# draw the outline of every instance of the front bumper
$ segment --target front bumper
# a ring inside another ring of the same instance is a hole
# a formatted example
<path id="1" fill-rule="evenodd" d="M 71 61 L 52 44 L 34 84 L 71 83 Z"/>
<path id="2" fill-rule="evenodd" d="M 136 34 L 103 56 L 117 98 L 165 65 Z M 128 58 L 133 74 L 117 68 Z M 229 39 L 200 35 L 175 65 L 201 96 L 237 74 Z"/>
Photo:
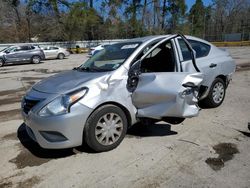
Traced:
<path id="1" fill-rule="evenodd" d="M 93 110 L 81 104 L 77 103 L 71 107 L 70 113 L 65 114 L 56 116 L 46 117 L 42 117 L 37 114 L 31 110 L 27 115 L 23 110 L 22 114 L 28 135 L 35 141 L 43 148 L 52 149 L 57 149 L 68 148 L 78 146 L 82 144 L 83 132 L 85 123 L 88 117 Z"/>

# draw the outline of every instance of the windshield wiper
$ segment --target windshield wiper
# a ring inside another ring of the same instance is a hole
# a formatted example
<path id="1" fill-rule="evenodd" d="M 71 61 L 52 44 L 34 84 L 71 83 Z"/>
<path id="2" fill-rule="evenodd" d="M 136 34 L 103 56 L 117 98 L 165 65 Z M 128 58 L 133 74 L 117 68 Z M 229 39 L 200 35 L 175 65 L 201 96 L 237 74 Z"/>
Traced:
<path id="1" fill-rule="evenodd" d="M 90 67 L 92 68 L 86 67 L 76 67 L 72 69 L 75 70 L 81 71 L 92 72 L 104 72 L 111 71 L 113 70 L 101 68 L 95 67 Z"/>
<path id="2" fill-rule="evenodd" d="M 91 70 L 91 71 L 102 72 L 112 71 L 112 69 L 108 69 L 96 67 L 92 67 Z"/>
<path id="3" fill-rule="evenodd" d="M 84 71 L 90 71 L 90 68 L 88 67 L 74 67 L 73 70 Z"/>

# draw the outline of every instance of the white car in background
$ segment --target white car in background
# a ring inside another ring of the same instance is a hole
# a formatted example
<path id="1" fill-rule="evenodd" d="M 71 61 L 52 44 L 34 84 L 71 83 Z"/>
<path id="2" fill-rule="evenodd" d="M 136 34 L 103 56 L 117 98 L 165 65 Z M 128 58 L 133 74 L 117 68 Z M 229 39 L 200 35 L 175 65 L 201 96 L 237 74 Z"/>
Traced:
<path id="1" fill-rule="evenodd" d="M 88 55 L 91 56 L 95 55 L 96 53 L 102 50 L 106 47 L 110 45 L 108 44 L 103 44 L 93 47 L 90 48 Z"/>
<path id="2" fill-rule="evenodd" d="M 53 46 L 48 46 L 43 48 L 42 48 L 44 52 L 46 60 L 47 59 L 63 59 L 71 54 L 67 51 L 67 49 L 59 47 Z"/>

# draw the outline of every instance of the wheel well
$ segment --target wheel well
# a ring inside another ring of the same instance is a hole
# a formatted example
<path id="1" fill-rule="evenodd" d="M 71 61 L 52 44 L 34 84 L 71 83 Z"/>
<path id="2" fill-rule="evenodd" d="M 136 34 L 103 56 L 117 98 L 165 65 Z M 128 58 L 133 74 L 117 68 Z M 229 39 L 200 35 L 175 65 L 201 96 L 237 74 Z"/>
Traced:
<path id="1" fill-rule="evenodd" d="M 57 54 L 59 55 L 58 56 L 61 54 L 64 55 L 64 54 L 65 53 L 61 52 Z"/>
<path id="2" fill-rule="evenodd" d="M 224 75 L 220 75 L 215 78 L 221 78 L 224 82 L 227 87 L 228 84 L 227 77 Z"/>
<path id="3" fill-rule="evenodd" d="M 109 101 L 111 102 L 107 102 L 100 104 L 102 105 L 97 106 L 93 112 L 98 108 L 105 105 L 109 104 L 117 106 L 122 109 L 125 114 L 127 118 L 128 128 L 132 123 L 132 119 L 130 113 L 127 108 L 120 104 L 116 102 L 113 102 Z"/>
<path id="4" fill-rule="evenodd" d="M 31 59 L 36 56 L 38 56 L 40 58 L 42 57 L 39 55 L 33 55 L 31 58 Z"/>

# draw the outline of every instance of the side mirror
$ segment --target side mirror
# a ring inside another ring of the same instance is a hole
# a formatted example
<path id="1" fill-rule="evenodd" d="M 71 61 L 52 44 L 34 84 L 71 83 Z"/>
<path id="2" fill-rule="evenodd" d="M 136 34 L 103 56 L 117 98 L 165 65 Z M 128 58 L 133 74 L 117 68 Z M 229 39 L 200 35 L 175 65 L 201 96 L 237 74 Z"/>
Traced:
<path id="1" fill-rule="evenodd" d="M 140 73 L 141 65 L 141 60 L 136 61 L 134 64 L 133 63 L 129 70 L 128 73 L 127 88 L 129 92 L 133 92 L 136 88 L 139 81 L 139 76 L 141 72 Z"/>
<path id="2" fill-rule="evenodd" d="M 129 70 L 128 75 L 129 76 L 139 76 L 141 72 L 140 73 L 141 65 L 141 60 L 136 61 L 134 64 L 133 63 Z"/>

